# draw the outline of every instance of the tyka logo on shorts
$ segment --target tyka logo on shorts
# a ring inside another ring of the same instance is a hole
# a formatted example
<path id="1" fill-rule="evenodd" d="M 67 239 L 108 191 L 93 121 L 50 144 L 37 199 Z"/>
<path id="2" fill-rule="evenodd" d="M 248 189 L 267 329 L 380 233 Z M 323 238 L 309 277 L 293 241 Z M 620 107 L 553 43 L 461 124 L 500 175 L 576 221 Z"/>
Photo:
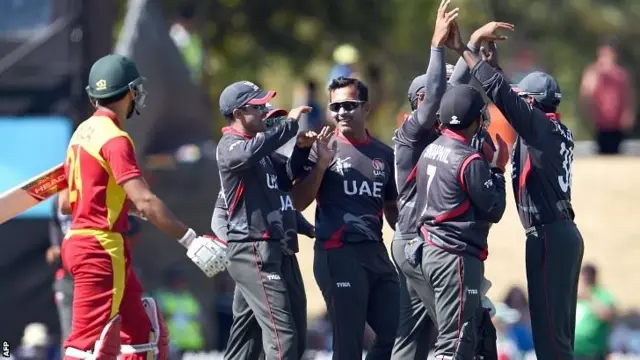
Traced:
<path id="1" fill-rule="evenodd" d="M 264 273 L 264 277 L 265 276 L 267 280 L 277 281 L 281 280 L 281 278 L 279 274 L 273 273 Z"/>
<path id="2" fill-rule="evenodd" d="M 351 286 L 350 282 L 336 282 L 336 287 L 339 288 L 350 288 Z"/>

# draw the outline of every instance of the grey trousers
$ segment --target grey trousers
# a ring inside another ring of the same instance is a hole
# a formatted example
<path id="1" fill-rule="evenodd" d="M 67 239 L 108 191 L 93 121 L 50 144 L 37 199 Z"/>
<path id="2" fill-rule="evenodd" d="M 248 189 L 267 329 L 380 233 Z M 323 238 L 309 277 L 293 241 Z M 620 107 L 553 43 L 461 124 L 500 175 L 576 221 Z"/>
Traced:
<path id="1" fill-rule="evenodd" d="M 279 241 L 255 241 L 257 242 L 229 243 L 228 252 L 230 263 L 227 269 L 230 275 L 236 283 L 233 305 L 234 318 L 229 339 L 224 358 L 233 360 L 258 359 L 263 349 L 266 360 L 279 360 L 300 359 L 304 353 L 306 337 L 306 297 L 301 275 L 296 257 L 283 254 Z"/>
<path id="2" fill-rule="evenodd" d="M 413 267 L 409 265 L 406 259 L 404 249 L 407 242 L 400 240 L 394 240 L 391 245 L 391 256 L 398 270 L 400 283 L 400 289 L 399 300 L 400 304 L 399 317 L 399 323 L 391 358 L 393 360 L 422 360 L 426 359 L 430 350 L 434 344 L 437 334 L 437 329 L 427 311 L 423 300 L 416 289 L 412 286 L 406 276 L 412 277 L 415 281 L 423 283 L 422 289 L 427 286 L 422 275 L 420 267 Z"/>

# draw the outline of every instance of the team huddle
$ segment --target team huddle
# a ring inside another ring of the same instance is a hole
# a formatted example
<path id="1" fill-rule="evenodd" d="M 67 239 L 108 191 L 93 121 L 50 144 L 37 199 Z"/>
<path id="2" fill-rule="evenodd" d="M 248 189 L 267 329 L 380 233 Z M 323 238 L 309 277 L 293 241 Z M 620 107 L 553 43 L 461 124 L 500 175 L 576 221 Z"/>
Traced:
<path id="1" fill-rule="evenodd" d="M 531 73 L 514 88 L 500 70 L 495 42 L 507 39 L 496 32 L 515 30 L 512 24 L 492 22 L 475 31 L 465 46 L 456 21 L 458 9 L 448 10 L 449 0 L 443 0 L 438 10 L 427 71 L 413 80 L 407 96 L 412 110 L 394 133 L 393 149 L 369 134 L 366 124 L 370 101 L 367 86 L 358 79 L 339 77 L 328 85 L 330 125 L 317 132 L 299 131 L 298 118 L 312 109 L 304 106 L 286 112 L 269 104 L 277 93 L 263 90 L 247 80 L 227 86 L 220 96 L 220 111 L 228 121 L 216 151 L 221 183 L 211 225 L 215 236 L 200 236 L 179 221 L 149 189 L 136 162 L 133 142 L 121 126 L 144 106 L 145 91 L 135 63 L 120 55 L 109 55 L 97 61 L 91 69 L 87 90 L 97 112 L 77 128 L 69 144 L 65 165 L 69 191 L 61 194 L 60 209 L 73 217 L 62 247 L 63 266 L 74 278 L 72 330 L 65 344 L 65 359 L 167 359 L 168 332 L 152 298 L 142 298 L 142 288 L 131 266 L 129 246 L 123 238 L 130 212 L 144 218 L 185 246 L 188 257 L 209 277 L 226 270 L 236 283 L 233 304 L 234 319 L 224 359 L 301 359 L 306 347 L 306 296 L 297 257 L 299 233 L 315 239 L 313 272 L 327 307 L 333 330 L 333 359 L 346 360 L 362 358 L 363 334 L 367 323 L 377 335 L 366 359 L 426 359 L 430 351 L 439 359 L 497 360 L 496 333 L 491 321 L 495 309 L 486 295 L 492 283 L 484 277 L 484 263 L 489 257 L 488 235 L 492 225 L 500 221 L 506 208 L 505 170 L 509 157 L 507 144 L 498 134 L 494 140 L 487 132 L 489 118 L 483 93 L 499 109 L 517 133 L 511 156 L 511 173 L 515 202 L 526 235 L 526 268 L 533 335 L 537 359 L 572 360 L 578 276 L 584 248 L 571 205 L 571 168 L 574 144 L 571 133 L 556 112 L 562 93 L 554 78 L 542 72 Z M 383 242 L 383 216 L 395 231 L 390 256 Z M 444 59 L 445 47 L 461 56 L 449 75 Z M 309 224 L 300 213 L 315 201 L 315 225 Z M 290 153 L 283 146 L 294 138 L 296 143 Z"/>

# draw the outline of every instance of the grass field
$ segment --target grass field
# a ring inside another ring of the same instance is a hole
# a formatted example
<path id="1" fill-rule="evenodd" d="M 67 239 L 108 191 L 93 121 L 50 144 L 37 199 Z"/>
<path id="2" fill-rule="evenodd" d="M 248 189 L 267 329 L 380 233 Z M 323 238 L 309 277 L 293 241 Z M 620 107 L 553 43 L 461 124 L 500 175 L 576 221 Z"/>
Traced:
<path id="1" fill-rule="evenodd" d="M 575 159 L 573 167 L 573 202 L 576 213 L 576 220 L 585 240 L 585 252 L 584 261 L 593 262 L 601 269 L 601 283 L 612 291 L 622 308 L 640 307 L 640 292 L 638 288 L 640 281 L 636 275 L 640 267 L 640 192 L 637 188 L 640 183 L 640 159 L 629 157 L 592 157 Z M 507 288 L 515 284 L 526 285 L 524 261 L 524 231 L 519 221 L 513 202 L 512 190 L 508 185 L 507 192 L 507 209 L 501 222 L 493 226 L 489 238 L 490 255 L 486 263 L 486 276 L 495 284 L 489 293 L 490 298 L 500 301 L 503 297 Z M 325 306 L 318 288 L 313 277 L 313 241 L 303 236 L 300 240 L 300 252 L 298 256 L 304 279 L 307 292 L 309 316 L 314 316 L 323 311 Z M 384 232 L 385 242 L 388 247 L 394 232 L 386 225 Z M 315 205 L 311 205 L 304 213 L 308 220 L 313 221 Z"/>

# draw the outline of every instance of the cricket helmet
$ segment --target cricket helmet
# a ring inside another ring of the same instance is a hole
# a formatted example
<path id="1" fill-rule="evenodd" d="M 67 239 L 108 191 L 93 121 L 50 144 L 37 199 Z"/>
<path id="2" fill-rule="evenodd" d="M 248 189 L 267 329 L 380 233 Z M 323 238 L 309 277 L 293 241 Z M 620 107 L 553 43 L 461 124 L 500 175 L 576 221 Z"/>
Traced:
<path id="1" fill-rule="evenodd" d="M 86 90 L 90 98 L 95 99 L 105 99 L 120 95 L 132 89 L 136 95 L 136 108 L 142 107 L 146 93 L 143 89 L 142 85 L 144 78 L 140 76 L 136 65 L 134 61 L 124 56 L 116 54 L 109 54 L 96 61 L 91 68 L 87 85 Z"/>

